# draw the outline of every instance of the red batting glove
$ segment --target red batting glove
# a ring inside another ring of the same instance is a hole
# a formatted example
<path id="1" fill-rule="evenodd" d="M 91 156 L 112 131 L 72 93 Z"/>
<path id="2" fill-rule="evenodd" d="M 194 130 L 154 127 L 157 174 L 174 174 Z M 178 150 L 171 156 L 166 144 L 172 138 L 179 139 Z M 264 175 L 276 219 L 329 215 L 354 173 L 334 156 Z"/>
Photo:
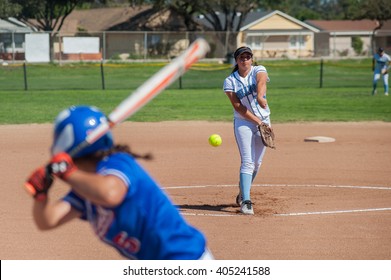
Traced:
<path id="1" fill-rule="evenodd" d="M 64 152 L 62 152 L 54 156 L 49 164 L 50 168 L 52 174 L 60 178 L 65 181 L 66 181 L 69 176 L 75 171 L 79 168 L 75 165 L 70 155 Z"/>
<path id="2" fill-rule="evenodd" d="M 53 178 L 50 173 L 47 167 L 42 166 L 34 171 L 30 176 L 26 182 L 24 186 L 27 191 L 36 199 L 40 201 L 46 200 L 48 191 L 51 186 L 53 182 Z"/>

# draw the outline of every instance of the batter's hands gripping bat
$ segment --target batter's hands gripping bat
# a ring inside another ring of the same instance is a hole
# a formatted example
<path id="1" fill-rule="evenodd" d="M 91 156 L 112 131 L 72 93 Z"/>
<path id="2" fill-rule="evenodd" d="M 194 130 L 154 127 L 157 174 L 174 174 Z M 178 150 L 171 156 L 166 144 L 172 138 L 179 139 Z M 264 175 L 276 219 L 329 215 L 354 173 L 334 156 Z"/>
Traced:
<path id="1" fill-rule="evenodd" d="M 124 100 L 112 111 L 108 117 L 109 122 L 100 124 L 87 136 L 85 140 L 69 152 L 70 157 L 74 155 L 85 148 L 94 143 L 112 128 L 134 114 L 167 87 L 186 72 L 194 63 L 203 58 L 210 49 L 209 45 L 204 38 L 198 38 L 179 56 L 156 73 Z M 28 182 L 25 183 L 25 189 L 34 196 L 38 193 L 33 186 Z"/>

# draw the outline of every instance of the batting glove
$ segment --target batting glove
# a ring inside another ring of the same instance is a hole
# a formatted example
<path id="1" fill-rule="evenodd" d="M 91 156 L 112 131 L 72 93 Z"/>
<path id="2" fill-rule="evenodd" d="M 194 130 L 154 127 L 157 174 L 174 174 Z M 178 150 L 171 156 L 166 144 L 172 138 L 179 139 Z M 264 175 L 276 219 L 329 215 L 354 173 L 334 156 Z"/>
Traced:
<path id="1" fill-rule="evenodd" d="M 24 186 L 28 193 L 32 195 L 35 199 L 41 201 L 46 200 L 48 191 L 51 186 L 53 182 L 53 178 L 47 166 L 46 167 L 42 166 L 34 171 L 30 176 Z"/>
<path id="2" fill-rule="evenodd" d="M 74 163 L 70 155 L 64 152 L 62 152 L 54 156 L 49 164 L 51 173 L 65 181 L 66 181 L 69 176 L 78 169 L 76 165 Z"/>

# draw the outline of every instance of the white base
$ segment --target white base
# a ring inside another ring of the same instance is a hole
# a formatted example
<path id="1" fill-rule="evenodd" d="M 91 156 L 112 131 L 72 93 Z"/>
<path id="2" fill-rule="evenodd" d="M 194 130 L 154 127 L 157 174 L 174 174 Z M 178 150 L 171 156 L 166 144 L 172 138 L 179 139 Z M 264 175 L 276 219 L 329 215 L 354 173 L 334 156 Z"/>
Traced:
<path id="1" fill-rule="evenodd" d="M 325 143 L 334 142 L 336 141 L 335 138 L 328 137 L 322 136 L 315 136 L 313 137 L 308 137 L 303 140 L 306 142 L 312 142 Z"/>

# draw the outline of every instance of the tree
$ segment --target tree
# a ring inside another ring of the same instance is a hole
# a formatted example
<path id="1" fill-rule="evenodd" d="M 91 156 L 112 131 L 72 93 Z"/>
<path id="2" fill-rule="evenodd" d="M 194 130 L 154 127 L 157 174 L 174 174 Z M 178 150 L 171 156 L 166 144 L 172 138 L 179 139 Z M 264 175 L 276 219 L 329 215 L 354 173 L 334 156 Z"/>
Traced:
<path id="1" fill-rule="evenodd" d="M 335 19 L 340 17 L 339 3 L 343 1 L 351 1 L 349 0 L 265 0 L 260 2 L 260 8 L 267 10 L 279 10 L 291 16 L 300 20 L 304 21 L 308 19 Z"/>
<path id="2" fill-rule="evenodd" d="M 213 30 L 218 32 L 216 35 L 223 44 L 226 45 L 226 40 L 228 40 L 228 46 L 236 46 L 236 37 L 234 32 L 239 31 L 248 13 L 257 8 L 260 1 L 254 0 L 200 0 L 196 1 L 180 0 L 156 0 L 154 3 L 154 7 L 158 9 L 167 8 L 173 9 L 177 13 L 183 17 L 186 26 L 188 30 L 196 30 L 198 25 L 195 19 L 197 16 L 202 15 L 207 22 L 211 25 Z M 228 54 L 234 50 L 226 50 Z M 220 31 L 230 31 L 226 33 L 219 32 Z M 228 33 L 228 38 L 226 36 Z"/>
<path id="3" fill-rule="evenodd" d="M 59 31 L 61 28 L 67 16 L 78 6 L 84 3 L 97 2 L 93 0 L 7 0 L 13 4 L 18 5 L 21 7 L 20 11 L 15 13 L 14 16 L 21 21 L 40 30 L 47 31 Z"/>
<path id="4" fill-rule="evenodd" d="M 215 31 L 231 31 L 235 32 L 239 31 L 241 27 L 249 12 L 253 10 L 258 7 L 258 1 L 252 0 L 226 0 L 218 1 L 205 0 L 199 1 L 200 7 L 200 14 L 202 14 L 209 23 L 213 26 Z"/>
<path id="5" fill-rule="evenodd" d="M 154 3 L 154 7 L 158 9 L 169 8 L 175 11 L 183 17 L 186 25 L 190 30 L 194 29 L 196 25 L 194 17 L 201 14 L 213 27 L 214 31 L 238 31 L 245 18 L 249 12 L 258 7 L 259 0 L 200 0 L 196 1 L 180 0 L 157 0 L 152 2 Z M 148 0 L 143 2 L 149 2 Z"/>
<path id="6" fill-rule="evenodd" d="M 381 29 L 384 25 L 385 21 L 391 20 L 391 1 L 387 0 L 357 0 L 359 8 L 356 10 L 354 16 L 353 14 L 354 19 L 369 19 L 377 21 L 377 26 L 373 29 L 372 36 L 372 46 L 373 52 L 376 48 L 374 39 L 376 31 Z"/>
<path id="7" fill-rule="evenodd" d="M 378 21 L 378 27 L 376 30 L 383 28 L 384 22 L 391 19 L 391 1 L 387 0 L 358 0 L 359 8 L 356 12 L 354 16 L 355 19 L 370 19 Z"/>
<path id="8" fill-rule="evenodd" d="M 19 4 L 11 3 L 13 1 L 7 0 L 0 0 L 0 18 L 4 18 L 5 19 L 9 17 L 11 17 L 17 14 L 21 11 L 22 8 Z"/>

